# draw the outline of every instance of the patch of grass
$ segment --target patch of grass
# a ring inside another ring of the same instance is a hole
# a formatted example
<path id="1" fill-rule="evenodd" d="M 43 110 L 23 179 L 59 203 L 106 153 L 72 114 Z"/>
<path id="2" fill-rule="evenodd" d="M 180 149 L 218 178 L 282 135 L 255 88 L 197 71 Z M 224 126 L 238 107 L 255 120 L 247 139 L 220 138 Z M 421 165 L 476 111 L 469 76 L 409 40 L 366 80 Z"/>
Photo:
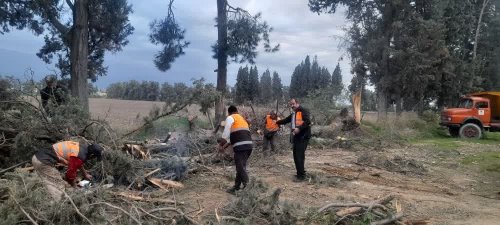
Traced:
<path id="1" fill-rule="evenodd" d="M 189 123 L 187 118 L 175 116 L 169 116 L 154 122 L 153 126 L 148 129 L 142 130 L 136 135 L 136 139 L 142 140 L 153 137 L 165 137 L 168 132 L 179 131 L 188 131 L 189 127 Z M 197 128 L 207 129 L 211 129 L 210 123 L 204 120 L 196 119 L 194 122 L 194 127 Z"/>
<path id="2" fill-rule="evenodd" d="M 463 164 L 468 165 L 478 165 L 481 170 L 483 171 L 496 172 L 500 173 L 500 152 L 482 152 L 475 155 L 465 157 L 462 161 Z"/>
<path id="3" fill-rule="evenodd" d="M 438 138 L 422 138 L 414 139 L 410 140 L 410 143 L 415 144 L 423 144 L 432 145 L 436 147 L 440 150 L 451 150 L 456 149 L 460 147 L 460 142 L 458 139 L 449 137 L 450 138 L 440 137 Z"/>

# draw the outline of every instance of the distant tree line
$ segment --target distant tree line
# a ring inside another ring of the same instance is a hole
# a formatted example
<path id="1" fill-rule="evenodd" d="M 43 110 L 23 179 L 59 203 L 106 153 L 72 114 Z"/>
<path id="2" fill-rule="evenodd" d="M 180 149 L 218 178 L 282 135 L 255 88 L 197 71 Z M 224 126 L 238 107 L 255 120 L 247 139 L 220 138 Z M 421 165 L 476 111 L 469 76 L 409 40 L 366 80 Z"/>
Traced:
<path id="1" fill-rule="evenodd" d="M 258 70 L 256 66 L 250 67 L 246 66 L 244 67 L 240 67 L 238 70 L 235 86 L 233 90 L 233 101 L 238 104 L 240 104 L 248 101 L 253 103 L 257 103 L 264 104 L 274 101 L 277 99 L 282 99 L 284 96 L 284 88 L 280 77 L 278 73 L 274 71 L 272 77 L 269 68 L 261 75 L 259 80 L 259 74 Z"/>

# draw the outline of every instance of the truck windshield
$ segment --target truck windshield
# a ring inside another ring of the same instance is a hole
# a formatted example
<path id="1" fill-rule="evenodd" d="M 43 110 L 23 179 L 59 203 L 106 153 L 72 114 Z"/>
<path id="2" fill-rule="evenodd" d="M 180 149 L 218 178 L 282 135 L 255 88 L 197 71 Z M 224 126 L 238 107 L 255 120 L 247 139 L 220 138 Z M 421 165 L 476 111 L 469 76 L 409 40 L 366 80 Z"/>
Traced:
<path id="1" fill-rule="evenodd" d="M 459 103 L 458 108 L 468 108 L 468 109 L 472 108 L 473 104 L 473 101 L 470 99 L 461 99 Z"/>

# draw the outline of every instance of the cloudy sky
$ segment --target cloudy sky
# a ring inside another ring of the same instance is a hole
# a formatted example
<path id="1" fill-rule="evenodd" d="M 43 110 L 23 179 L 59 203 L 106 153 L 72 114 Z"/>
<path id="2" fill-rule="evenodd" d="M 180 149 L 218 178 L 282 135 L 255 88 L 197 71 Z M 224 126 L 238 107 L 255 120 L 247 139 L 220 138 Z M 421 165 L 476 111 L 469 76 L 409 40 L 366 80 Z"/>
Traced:
<path id="1" fill-rule="evenodd" d="M 135 29 L 134 33 L 128 38 L 130 42 L 122 51 L 115 54 L 107 53 L 105 63 L 108 67 L 108 76 L 100 77 L 96 84 L 102 89 L 111 83 L 128 80 L 152 80 L 162 82 L 190 82 L 191 78 L 205 77 L 208 82 L 215 82 L 217 62 L 212 58 L 211 45 L 217 40 L 217 33 L 215 25 L 216 7 L 216 0 L 177 0 L 174 4 L 174 12 L 178 21 L 186 30 L 186 39 L 192 43 L 186 50 L 186 54 L 177 59 L 170 70 L 166 72 L 161 72 L 156 69 L 152 61 L 154 54 L 161 48 L 150 43 L 148 38 L 149 30 L 149 23 L 154 19 L 159 19 L 166 15 L 168 0 L 128 0 L 133 6 L 134 13 L 128 18 Z M 284 85 L 289 85 L 291 75 L 295 66 L 301 62 L 307 55 L 317 55 L 319 64 L 325 66 L 332 72 L 338 61 L 345 53 L 345 49 L 339 48 L 339 39 L 334 37 L 344 36 L 343 28 L 346 24 L 343 13 L 339 12 L 333 15 L 318 15 L 309 11 L 306 0 L 229 0 L 230 4 L 236 7 L 241 7 L 253 14 L 262 11 L 262 17 L 275 29 L 271 34 L 271 42 L 281 44 L 280 52 L 272 53 L 260 52 L 256 61 L 260 74 L 267 69 L 278 72 L 282 78 Z M 13 75 L 17 77 L 25 76 L 27 69 L 32 68 L 35 73 L 35 78 L 40 79 L 55 69 L 52 65 L 47 65 L 35 55 L 43 44 L 43 36 L 36 37 L 29 31 L 15 31 L 4 35 L 0 35 L 0 75 Z M 348 84 L 352 76 L 350 72 L 350 65 L 347 58 L 343 56 L 344 60 L 340 61 L 344 83 Z M 239 64 L 231 63 L 228 68 L 228 85 L 234 85 Z"/>

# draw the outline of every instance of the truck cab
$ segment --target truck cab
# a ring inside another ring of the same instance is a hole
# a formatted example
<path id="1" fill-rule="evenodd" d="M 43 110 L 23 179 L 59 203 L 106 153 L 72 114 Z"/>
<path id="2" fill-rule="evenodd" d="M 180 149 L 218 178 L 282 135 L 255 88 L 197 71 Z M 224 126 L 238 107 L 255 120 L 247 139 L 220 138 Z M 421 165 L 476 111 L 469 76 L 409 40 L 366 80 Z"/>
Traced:
<path id="1" fill-rule="evenodd" d="M 463 138 L 480 138 L 484 135 L 484 131 L 492 131 L 490 132 L 500 131 L 500 92 L 478 92 L 480 93 L 475 93 L 462 98 L 456 108 L 452 108 L 444 109 L 441 114 L 441 120 L 440 125 L 448 127 L 451 136 L 457 137 L 459 136 Z"/>

